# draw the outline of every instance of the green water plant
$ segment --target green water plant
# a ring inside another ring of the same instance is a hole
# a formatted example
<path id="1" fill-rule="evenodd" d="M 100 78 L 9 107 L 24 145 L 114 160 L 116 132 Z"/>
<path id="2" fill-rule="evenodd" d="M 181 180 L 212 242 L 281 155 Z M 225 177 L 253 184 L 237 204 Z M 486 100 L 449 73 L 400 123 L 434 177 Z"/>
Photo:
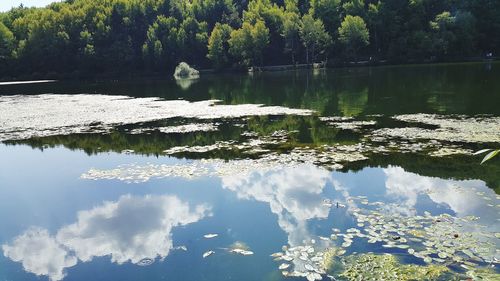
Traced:
<path id="1" fill-rule="evenodd" d="M 400 263 L 396 256 L 388 254 L 380 255 L 373 254 L 365 254 L 349 256 L 346 260 L 346 264 L 344 269 L 340 276 L 343 280 L 384 280 L 388 281 L 423 280 L 438 280 L 449 270 L 446 266 L 433 264 L 424 266 L 409 264 L 411 265 L 405 265 Z"/>

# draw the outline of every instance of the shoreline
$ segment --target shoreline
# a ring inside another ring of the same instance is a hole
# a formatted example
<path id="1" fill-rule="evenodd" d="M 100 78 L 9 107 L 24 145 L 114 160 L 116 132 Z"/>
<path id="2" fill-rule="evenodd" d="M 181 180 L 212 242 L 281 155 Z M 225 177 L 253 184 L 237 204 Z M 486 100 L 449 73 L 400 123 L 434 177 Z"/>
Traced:
<path id="1" fill-rule="evenodd" d="M 472 58 L 459 60 L 445 61 L 431 61 L 403 62 L 399 63 L 383 61 L 366 61 L 333 63 L 322 63 L 287 65 L 273 65 L 257 67 L 257 71 L 248 71 L 253 67 L 239 68 L 228 68 L 220 70 L 210 69 L 199 69 L 200 74 L 205 75 L 232 74 L 237 73 L 241 74 L 250 73 L 275 73 L 291 71 L 316 70 L 330 69 L 353 68 L 390 67 L 437 65 L 455 65 L 473 63 L 495 63 L 500 62 L 500 57 L 494 57 L 489 59 L 481 58 Z M 0 86 L 12 86 L 33 83 L 43 82 L 48 81 L 52 82 L 78 80 L 109 81 L 128 79 L 158 79 L 173 78 L 172 73 L 168 72 L 145 72 L 141 71 L 133 72 L 103 72 L 93 75 L 80 73 L 76 71 L 73 72 L 58 74 L 23 75 L 18 77 L 4 77 L 0 78 Z"/>

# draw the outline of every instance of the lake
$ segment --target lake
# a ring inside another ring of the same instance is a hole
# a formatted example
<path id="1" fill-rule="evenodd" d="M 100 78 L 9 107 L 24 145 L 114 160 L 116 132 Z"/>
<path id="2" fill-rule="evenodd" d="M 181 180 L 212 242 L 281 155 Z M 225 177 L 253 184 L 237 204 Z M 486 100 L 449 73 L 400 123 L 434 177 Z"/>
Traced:
<path id="1" fill-rule="evenodd" d="M 351 68 L 271 73 L 203 75 L 199 80 L 147 79 L 97 82 L 83 81 L 6 84 L 0 86 L 0 280 L 400 280 L 500 280 L 500 156 L 480 165 L 483 155 L 472 155 L 480 149 L 500 148 L 500 62 L 479 63 Z"/>

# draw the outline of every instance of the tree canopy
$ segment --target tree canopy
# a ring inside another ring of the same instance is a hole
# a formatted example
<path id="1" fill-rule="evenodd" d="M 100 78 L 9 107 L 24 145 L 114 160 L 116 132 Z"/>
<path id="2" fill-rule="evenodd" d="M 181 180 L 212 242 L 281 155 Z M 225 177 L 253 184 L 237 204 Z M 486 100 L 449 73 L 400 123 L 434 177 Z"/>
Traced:
<path id="1" fill-rule="evenodd" d="M 483 56 L 487 53 L 500 54 L 500 0 L 408 0 L 250 0 L 246 1 L 224 0 L 68 0 L 54 3 L 43 8 L 28 8 L 21 6 L 0 14 L 0 77 L 29 75 L 49 76 L 55 73 L 77 76 L 102 73 L 169 72 L 182 60 L 198 68 L 215 68 L 220 69 L 245 66 L 317 62 L 326 60 L 340 62 L 371 57 L 392 62 L 446 60 Z"/>
<path id="2" fill-rule="evenodd" d="M 357 52 L 361 47 L 366 47 L 369 43 L 369 32 L 366 25 L 364 21 L 361 17 L 357 16 L 347 15 L 343 21 L 338 29 L 339 35 L 339 41 L 346 46 L 348 51 L 352 53 L 355 56 Z"/>

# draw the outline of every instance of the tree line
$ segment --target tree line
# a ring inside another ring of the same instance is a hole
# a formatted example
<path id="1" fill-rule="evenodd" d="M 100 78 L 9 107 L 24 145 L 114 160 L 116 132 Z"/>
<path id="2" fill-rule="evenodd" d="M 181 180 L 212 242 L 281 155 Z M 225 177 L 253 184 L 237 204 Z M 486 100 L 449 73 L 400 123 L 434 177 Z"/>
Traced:
<path id="1" fill-rule="evenodd" d="M 368 59 L 395 62 L 413 62 L 457 59 L 483 56 L 487 53 L 500 53 L 500 0 L 246 0 L 67 0 L 51 4 L 44 8 L 28 8 L 21 6 L 0 14 L 0 76 L 14 76 L 24 74 L 70 73 L 75 74 L 138 72 L 166 72 L 182 61 L 203 68 L 225 69 L 252 66 L 305 63 L 324 61 L 342 62 Z"/>

